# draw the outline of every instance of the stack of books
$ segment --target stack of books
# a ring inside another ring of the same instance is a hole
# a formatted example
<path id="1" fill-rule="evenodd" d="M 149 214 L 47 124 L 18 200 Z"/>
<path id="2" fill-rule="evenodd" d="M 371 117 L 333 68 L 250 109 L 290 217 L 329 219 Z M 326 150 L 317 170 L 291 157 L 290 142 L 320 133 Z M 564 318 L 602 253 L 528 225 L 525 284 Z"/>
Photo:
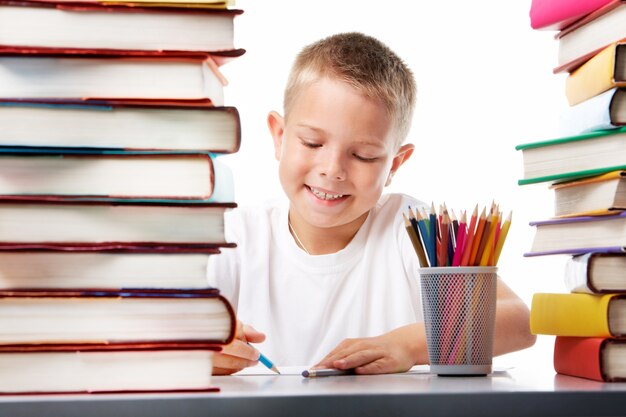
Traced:
<path id="1" fill-rule="evenodd" d="M 533 0 L 530 15 L 532 28 L 558 30 L 556 37 L 559 43 L 559 65 L 553 72 L 567 72 L 565 91 L 570 106 L 561 113 L 562 136 L 555 139 L 518 145 L 523 157 L 524 174 L 519 185 L 549 183 L 554 193 L 555 210 L 552 218 L 530 223 L 536 228 L 531 250 L 525 256 L 567 255 L 564 271 L 564 282 L 567 293 L 535 293 L 531 305 L 531 330 L 534 334 L 555 335 L 554 366 L 557 373 L 603 381 L 626 381 L 626 126 L 625 92 L 622 88 L 626 79 L 626 44 L 620 41 L 626 38 L 626 1 L 598 0 L 582 2 L 570 0 Z"/>
<path id="2" fill-rule="evenodd" d="M 241 137 L 239 115 L 235 107 L 224 107 L 223 80 L 218 67 L 245 52 L 233 47 L 233 20 L 240 12 L 225 2 L 207 0 L 176 4 L 168 2 L 137 4 L 79 1 L 0 1 L 0 226 L 0 394 L 91 392 L 211 391 L 212 354 L 235 337 L 235 316 L 230 303 L 206 280 L 207 257 L 219 255 L 221 248 L 235 246 L 224 239 L 224 211 L 235 207 L 232 173 L 219 160 L 218 155 L 238 151 Z"/>

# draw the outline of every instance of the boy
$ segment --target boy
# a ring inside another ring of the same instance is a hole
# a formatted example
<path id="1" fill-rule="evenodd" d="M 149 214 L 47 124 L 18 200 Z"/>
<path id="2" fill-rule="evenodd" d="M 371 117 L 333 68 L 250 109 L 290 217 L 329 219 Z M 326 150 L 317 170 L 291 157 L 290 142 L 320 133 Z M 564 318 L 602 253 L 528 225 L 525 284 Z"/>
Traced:
<path id="1" fill-rule="evenodd" d="M 381 373 L 405 371 L 415 364 L 428 363 L 419 287 L 418 262 L 404 227 L 401 211 L 424 204 L 405 195 L 380 195 L 395 173 L 414 151 L 413 144 L 402 144 L 408 133 L 414 108 L 416 89 L 412 73 L 392 51 L 376 39 L 357 33 L 346 33 L 328 37 L 303 49 L 294 63 L 284 97 L 284 118 L 274 111 L 269 114 L 268 123 L 279 165 L 279 177 L 289 202 L 273 202 L 261 207 L 233 211 L 226 216 L 227 237 L 239 246 L 210 259 L 207 277 L 233 304 L 239 318 L 237 339 L 214 358 L 214 374 L 229 374 L 257 363 L 259 352 L 247 343 L 267 342 L 260 349 L 278 365 L 314 365 L 344 369 L 355 368 L 357 373 Z M 527 306 L 499 279 L 496 331 L 494 353 L 501 354 L 530 346 L 535 342 L 528 329 L 529 314 Z"/>

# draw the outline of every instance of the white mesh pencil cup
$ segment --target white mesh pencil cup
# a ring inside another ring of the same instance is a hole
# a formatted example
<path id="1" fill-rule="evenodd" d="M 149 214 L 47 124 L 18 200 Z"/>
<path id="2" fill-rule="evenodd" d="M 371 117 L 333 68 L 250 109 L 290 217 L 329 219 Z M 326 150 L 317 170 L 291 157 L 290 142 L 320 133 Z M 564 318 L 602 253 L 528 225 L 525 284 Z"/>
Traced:
<path id="1" fill-rule="evenodd" d="M 493 340 L 495 322 L 496 300 L 497 266 L 487 266 L 485 267 L 437 267 L 419 268 L 427 343 L 431 372 L 440 375 L 486 375 L 492 372 Z"/>

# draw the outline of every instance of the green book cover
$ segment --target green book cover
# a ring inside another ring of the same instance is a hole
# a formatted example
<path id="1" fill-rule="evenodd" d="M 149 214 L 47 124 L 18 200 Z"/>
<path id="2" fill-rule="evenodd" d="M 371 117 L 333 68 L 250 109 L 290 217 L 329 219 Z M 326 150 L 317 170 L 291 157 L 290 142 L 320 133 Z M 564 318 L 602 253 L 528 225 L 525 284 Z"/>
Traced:
<path id="1" fill-rule="evenodd" d="M 594 131 L 577 135 L 557 138 L 553 139 L 516 145 L 515 150 L 525 151 L 571 143 L 599 139 L 615 135 L 626 134 L 626 126 L 618 129 L 602 130 Z M 626 158 L 623 163 L 613 164 L 609 166 L 596 167 L 588 169 L 565 171 L 549 175 L 535 176 L 518 180 L 518 184 L 522 185 L 552 181 L 555 182 L 577 178 L 597 175 L 616 170 L 626 169 Z"/>

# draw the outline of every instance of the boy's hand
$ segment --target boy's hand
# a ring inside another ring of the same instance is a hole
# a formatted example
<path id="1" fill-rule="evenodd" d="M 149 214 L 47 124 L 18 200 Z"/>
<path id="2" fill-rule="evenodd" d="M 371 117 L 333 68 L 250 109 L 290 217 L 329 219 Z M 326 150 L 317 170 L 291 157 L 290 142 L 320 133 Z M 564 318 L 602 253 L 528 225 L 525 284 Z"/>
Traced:
<path id="1" fill-rule="evenodd" d="M 354 369 L 356 374 L 375 374 L 405 372 L 418 363 L 426 363 L 427 357 L 423 324 L 414 324 L 402 327 L 380 336 L 367 338 L 347 339 L 343 341 L 312 369 L 328 368 L 345 369 Z"/>
<path id="2" fill-rule="evenodd" d="M 249 342 L 258 343 L 265 341 L 265 335 L 250 326 L 237 321 L 237 328 L 235 338 L 229 345 L 225 346 L 222 351 L 213 355 L 213 375 L 230 375 L 243 369 L 257 364 L 260 352 L 247 343 Z"/>

